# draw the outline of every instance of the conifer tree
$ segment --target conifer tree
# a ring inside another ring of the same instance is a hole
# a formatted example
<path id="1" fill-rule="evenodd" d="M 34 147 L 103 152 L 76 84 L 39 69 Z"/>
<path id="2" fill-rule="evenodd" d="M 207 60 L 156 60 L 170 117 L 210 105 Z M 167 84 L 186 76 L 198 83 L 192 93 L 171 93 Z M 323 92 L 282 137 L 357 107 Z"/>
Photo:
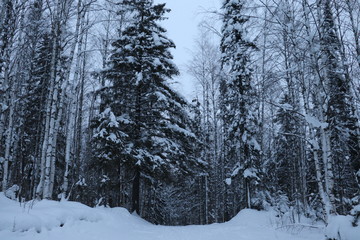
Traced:
<path id="1" fill-rule="evenodd" d="M 259 153 L 260 149 L 256 139 L 256 131 L 257 125 L 255 114 L 255 92 L 253 88 L 252 70 L 250 66 L 250 61 L 251 53 L 257 48 L 248 38 L 245 26 L 249 19 L 245 15 L 245 1 L 241 0 L 224 0 L 222 8 L 224 12 L 221 44 L 222 58 L 222 66 L 223 70 L 228 72 L 228 76 L 222 84 L 223 111 L 224 120 L 225 139 L 227 139 L 229 148 L 226 154 L 230 154 L 229 158 L 233 165 L 229 178 L 233 178 L 240 174 L 243 184 L 239 187 L 243 189 L 246 199 L 241 199 L 244 205 L 239 207 L 252 207 L 251 196 L 254 192 L 257 183 L 259 171 L 258 166 Z"/>
<path id="2" fill-rule="evenodd" d="M 277 193 L 284 194 L 289 201 L 294 205 L 297 204 L 300 197 L 302 185 L 301 180 L 301 171 L 303 170 L 300 165 L 301 165 L 302 149 L 301 128 L 299 127 L 302 123 L 300 115 L 295 113 L 293 107 L 294 104 L 288 94 L 285 94 L 279 103 L 283 106 L 279 109 L 275 118 L 275 122 L 279 125 L 279 132 L 275 139 L 275 148 L 274 155 L 275 161 L 273 170 L 271 169 L 275 177 L 274 186 L 277 191 Z"/>
<path id="3" fill-rule="evenodd" d="M 23 137 L 20 143 L 22 147 L 22 162 L 30 164 L 27 167 L 30 172 L 32 172 L 31 177 L 31 184 L 28 186 L 33 186 L 37 184 L 38 179 L 40 154 L 41 150 L 39 144 L 42 140 L 42 134 L 44 130 L 44 120 L 46 96 L 50 75 L 51 49 L 51 42 L 48 34 L 44 34 L 41 38 L 37 45 L 31 65 L 31 73 L 27 88 L 28 95 L 24 102 L 24 107 L 23 116 L 24 120 Z M 22 186 L 27 193 L 33 192 L 34 189 L 27 189 L 26 186 Z M 29 200 L 33 196 L 25 195 Z"/>
<path id="4" fill-rule="evenodd" d="M 127 176 L 129 184 L 125 185 L 128 202 L 119 203 L 126 206 L 132 211 L 148 215 L 147 211 L 155 208 L 147 203 L 141 195 L 140 188 L 147 190 L 142 191 L 149 195 L 156 194 L 159 178 L 164 182 L 180 181 L 181 175 L 194 175 L 201 164 L 195 156 L 197 140 L 192 131 L 193 121 L 189 115 L 189 109 L 187 101 L 174 91 L 168 84 L 168 80 L 178 74 L 178 70 L 172 62 L 171 48 L 175 47 L 174 43 L 165 36 L 166 30 L 158 24 L 169 10 L 165 8 L 165 4 L 153 5 L 153 1 L 147 0 L 136 1 L 132 0 L 126 0 L 121 2 L 125 8 L 132 13 L 131 23 L 126 27 L 119 38 L 113 44 L 113 49 L 109 62 L 109 67 L 104 73 L 111 85 L 105 89 L 103 102 L 105 111 L 111 111 L 119 124 L 117 131 L 121 132 L 118 138 L 123 140 L 114 140 L 122 143 L 122 148 L 111 148 L 111 144 L 107 144 L 109 153 L 116 150 L 118 154 L 112 154 L 113 166 L 118 166 L 132 173 L 131 176 Z M 105 146 L 97 140 L 95 144 Z M 100 121 L 97 126 L 106 125 Z M 97 137 L 102 129 L 98 128 Z M 124 176 L 124 171 L 119 174 Z"/>
<path id="5" fill-rule="evenodd" d="M 345 73 L 341 64 L 340 44 L 332 11 L 330 0 L 323 0 L 321 6 L 324 19 L 321 28 L 321 36 L 320 41 L 322 53 L 322 62 L 324 66 L 323 76 L 327 87 L 328 97 L 328 103 L 326 115 L 330 140 L 330 156 L 328 166 L 333 168 L 332 169 L 334 185 L 330 190 L 334 192 L 337 202 L 335 211 L 344 214 L 352 208 L 348 205 L 349 199 L 353 198 L 359 191 L 355 177 L 360 165 L 360 147 L 357 135 L 357 120 L 354 113 L 352 94 L 350 90 L 350 83 L 351 81 Z"/>

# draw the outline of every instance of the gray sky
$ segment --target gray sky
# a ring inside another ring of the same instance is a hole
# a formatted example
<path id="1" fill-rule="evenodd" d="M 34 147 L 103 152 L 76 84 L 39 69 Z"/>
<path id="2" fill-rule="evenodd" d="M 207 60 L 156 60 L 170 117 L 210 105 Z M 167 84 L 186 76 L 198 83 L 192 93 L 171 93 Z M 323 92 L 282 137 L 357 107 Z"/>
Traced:
<path id="1" fill-rule="evenodd" d="M 166 3 L 166 7 L 171 9 L 171 12 L 166 15 L 169 18 L 161 23 L 168 31 L 168 37 L 174 41 L 177 47 L 176 49 L 172 51 L 174 56 L 174 60 L 181 72 L 181 76 L 176 79 L 180 84 L 174 87 L 182 94 L 189 99 L 194 96 L 195 87 L 192 78 L 187 74 L 185 65 L 192 59 L 190 51 L 193 47 L 198 31 L 198 25 L 205 16 L 205 12 L 208 10 L 216 10 L 220 8 L 221 0 L 154 0 L 155 3 Z"/>

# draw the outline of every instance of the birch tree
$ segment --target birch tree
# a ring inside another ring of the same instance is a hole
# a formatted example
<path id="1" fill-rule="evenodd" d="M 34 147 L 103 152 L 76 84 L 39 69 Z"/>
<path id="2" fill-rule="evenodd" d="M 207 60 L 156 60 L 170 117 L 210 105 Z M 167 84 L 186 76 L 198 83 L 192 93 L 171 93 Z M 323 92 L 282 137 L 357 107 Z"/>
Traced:
<path id="1" fill-rule="evenodd" d="M 213 36 L 211 36 L 209 32 L 202 28 L 196 46 L 197 51 L 193 53 L 193 58 L 191 62 L 188 66 L 188 71 L 196 81 L 200 88 L 201 104 L 198 106 L 201 107 L 201 136 L 203 136 L 202 142 L 204 147 L 202 151 L 202 159 L 209 163 L 209 176 L 203 176 L 207 186 L 203 186 L 209 197 L 205 202 L 207 210 L 213 218 L 211 219 L 205 218 L 206 223 L 218 221 L 219 216 L 217 215 L 224 213 L 220 209 L 220 196 L 223 193 L 222 184 L 223 179 L 220 178 L 223 167 L 220 162 L 219 141 L 219 106 L 218 102 L 220 78 L 220 68 L 218 64 L 220 58 L 220 54 L 215 44 L 211 42 Z"/>

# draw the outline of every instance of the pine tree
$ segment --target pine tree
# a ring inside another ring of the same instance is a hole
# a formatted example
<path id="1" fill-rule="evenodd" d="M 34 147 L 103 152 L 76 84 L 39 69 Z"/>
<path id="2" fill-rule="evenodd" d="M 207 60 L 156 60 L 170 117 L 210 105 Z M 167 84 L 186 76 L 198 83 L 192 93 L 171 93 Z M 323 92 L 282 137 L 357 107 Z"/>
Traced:
<path id="1" fill-rule="evenodd" d="M 327 117 L 328 129 L 330 136 L 330 146 L 331 152 L 330 157 L 333 173 L 334 184 L 333 189 L 335 198 L 339 200 L 335 211 L 344 214 L 348 212 L 351 208 L 348 204 L 351 198 L 355 197 L 359 190 L 355 178 L 356 173 L 359 169 L 360 163 L 360 147 L 357 135 L 357 120 L 354 113 L 352 94 L 350 90 L 350 82 L 341 65 L 340 43 L 337 34 L 336 28 L 332 14 L 331 4 L 329 0 L 322 1 L 322 12 L 324 19 L 321 28 L 321 37 L 320 41 L 322 53 L 322 61 L 324 65 L 324 71 L 323 73 L 327 87 L 328 93 L 328 103 L 326 117 Z"/>
<path id="2" fill-rule="evenodd" d="M 125 122 L 119 122 L 110 108 L 106 108 L 94 122 L 96 135 L 93 136 L 94 158 L 97 160 L 91 164 L 91 168 L 100 170 L 97 174 L 97 178 L 94 182 L 94 186 L 97 190 L 98 194 L 102 199 L 102 204 L 110 206 L 116 206 L 116 202 L 120 202 L 120 195 L 118 191 L 114 191 L 114 189 L 120 190 L 120 164 L 119 159 L 122 159 L 126 153 L 125 144 L 127 135 L 121 131 L 120 126 Z"/>
<path id="3" fill-rule="evenodd" d="M 302 123 L 301 116 L 294 111 L 294 104 L 288 94 L 285 94 L 281 100 L 280 103 L 281 108 L 279 109 L 275 118 L 275 122 L 279 125 L 279 132 L 275 139 L 274 164 L 274 168 L 271 169 L 272 173 L 276 180 L 273 185 L 275 188 L 277 194 L 285 195 L 292 205 L 298 207 L 301 200 L 302 191 L 301 172 L 303 169 L 301 165 L 302 151 L 301 127 Z"/>
<path id="4" fill-rule="evenodd" d="M 20 143 L 22 147 L 22 162 L 30 164 L 26 167 L 30 174 L 24 176 L 31 177 L 29 186 L 22 186 L 27 193 L 26 198 L 30 200 L 33 196 L 33 189 L 27 189 L 27 187 L 32 187 L 36 185 L 38 180 L 39 162 L 41 148 L 39 143 L 42 141 L 42 134 L 44 130 L 44 122 L 45 106 L 48 83 L 50 76 L 51 46 L 51 42 L 48 34 L 44 34 L 41 38 L 37 45 L 34 58 L 31 64 L 31 73 L 27 88 L 27 97 L 24 102 L 23 120 L 24 118 L 23 137 Z M 32 193 L 30 196 L 27 194 Z"/>
<path id="5" fill-rule="evenodd" d="M 127 176 L 129 184 L 125 186 L 128 202 L 119 203 L 140 214 L 148 215 L 147 211 L 154 209 L 152 203 L 144 202 L 145 196 L 141 196 L 140 188 L 144 188 L 146 194 L 151 195 L 156 192 L 157 180 L 164 182 L 180 181 L 182 175 L 194 175 L 201 164 L 195 156 L 195 152 L 197 141 L 196 137 L 192 132 L 193 121 L 189 115 L 188 102 L 170 88 L 167 80 L 179 73 L 176 67 L 171 61 L 172 57 L 169 49 L 175 47 L 174 43 L 165 36 L 166 30 L 156 23 L 164 19 L 163 15 L 170 10 L 165 8 L 165 4 L 153 5 L 152 1 L 148 0 L 134 1 L 122 1 L 123 7 L 132 13 L 132 21 L 113 44 L 113 49 L 109 62 L 109 67 L 104 73 L 111 85 L 104 90 L 104 110 L 110 109 L 119 123 L 119 131 L 121 136 L 127 136 L 122 143 L 122 148 L 116 148 L 117 154 L 111 154 L 118 157 L 110 159 L 117 166 L 122 166 L 133 176 Z M 100 121 L 97 126 L 106 125 Z M 109 149 L 110 152 L 116 149 Z"/>
<path id="6" fill-rule="evenodd" d="M 224 13 L 223 21 L 221 46 L 222 56 L 222 64 L 223 70 L 229 72 L 228 77 L 222 84 L 223 111 L 225 135 L 228 147 L 227 151 L 228 157 L 233 165 L 232 171 L 228 177 L 233 178 L 240 174 L 243 189 L 246 199 L 241 199 L 244 205 L 239 207 L 252 207 L 251 195 L 255 193 L 255 186 L 257 183 L 259 171 L 258 166 L 259 153 L 260 149 L 256 139 L 256 131 L 257 125 L 255 114 L 255 92 L 253 88 L 252 77 L 252 70 L 250 66 L 250 57 L 252 52 L 256 50 L 256 46 L 249 40 L 245 28 L 248 18 L 244 16 L 245 6 L 245 2 L 241 0 L 225 0 L 222 7 Z"/>

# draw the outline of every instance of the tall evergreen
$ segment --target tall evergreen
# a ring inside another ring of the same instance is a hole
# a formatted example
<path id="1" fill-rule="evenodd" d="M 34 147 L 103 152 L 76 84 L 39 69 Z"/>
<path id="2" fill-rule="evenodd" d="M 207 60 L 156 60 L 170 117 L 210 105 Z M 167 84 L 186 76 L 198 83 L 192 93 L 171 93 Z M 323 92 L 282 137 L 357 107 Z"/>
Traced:
<path id="1" fill-rule="evenodd" d="M 356 196 L 359 192 L 359 188 L 356 179 L 356 173 L 360 168 L 360 148 L 358 136 L 358 119 L 356 119 L 354 112 L 354 104 L 350 87 L 351 78 L 349 79 L 341 63 L 340 44 L 334 19 L 330 0 L 323 0 L 321 6 L 324 19 L 321 28 L 321 37 L 320 41 L 322 54 L 322 62 L 324 66 L 323 74 L 327 88 L 328 96 L 328 103 L 326 116 L 328 125 L 328 130 L 330 133 L 330 147 L 331 151 L 330 160 L 332 162 L 334 178 L 334 192 L 337 202 L 335 211 L 339 213 L 343 214 L 351 209 L 350 199 Z"/>
<path id="2" fill-rule="evenodd" d="M 228 76 L 222 84 L 221 88 L 223 101 L 223 114 L 226 144 L 228 147 L 225 159 L 229 159 L 228 167 L 232 170 L 228 174 L 228 178 L 232 178 L 240 177 L 241 185 L 235 188 L 239 188 L 245 199 L 241 199 L 242 205 L 237 207 L 235 213 L 244 207 L 252 208 L 252 202 L 251 198 L 255 191 L 255 185 L 257 185 L 259 171 L 258 164 L 260 149 L 256 139 L 256 133 L 257 123 L 255 115 L 255 92 L 253 87 L 252 70 L 250 64 L 251 53 L 256 50 L 256 46 L 248 39 L 248 35 L 245 26 L 249 19 L 245 15 L 245 1 L 241 0 L 224 0 L 222 8 L 224 12 L 223 17 L 222 37 L 221 41 L 222 61 L 222 66 L 223 70 L 228 72 Z"/>
<path id="3" fill-rule="evenodd" d="M 22 186 L 24 193 L 23 197 L 31 200 L 34 189 L 29 189 L 27 188 L 37 184 L 38 179 L 39 163 L 38 165 L 41 151 L 39 143 L 42 141 L 44 126 L 45 106 L 47 90 L 50 76 L 51 48 L 51 41 L 48 34 L 44 34 L 38 43 L 35 51 L 34 58 L 31 64 L 31 74 L 28 82 L 27 89 L 28 94 L 24 101 L 24 106 L 23 117 L 24 121 L 23 126 L 23 137 L 19 143 L 22 149 L 20 157 L 21 161 L 26 166 L 25 168 L 29 173 L 23 171 L 24 182 Z"/>
<path id="4" fill-rule="evenodd" d="M 120 169 L 119 177 L 125 177 L 124 181 L 130 182 L 124 186 L 128 199 L 114 204 L 125 206 L 139 214 L 150 216 L 149 211 L 152 211 L 154 203 L 148 203 L 145 198 L 155 195 L 160 184 L 156 181 L 169 182 L 183 181 L 182 176 L 194 175 L 201 164 L 195 156 L 197 140 L 192 130 L 193 121 L 189 115 L 189 109 L 187 101 L 169 87 L 168 80 L 179 73 L 172 61 L 171 48 L 175 47 L 174 43 L 166 37 L 166 30 L 157 23 L 164 19 L 164 14 L 170 10 L 165 8 L 165 4 L 153 5 L 153 1 L 148 0 L 134 1 L 122 1 L 124 8 L 132 12 L 131 22 L 122 32 L 120 37 L 113 44 L 113 49 L 109 62 L 109 67 L 103 72 L 111 84 L 103 94 L 105 98 L 102 116 L 106 113 L 111 114 L 119 123 L 116 130 L 119 134 L 112 134 L 111 141 L 121 143 L 121 147 L 111 148 L 112 142 L 104 144 L 96 140 L 97 149 L 107 146 L 106 155 L 112 155 L 109 159 L 115 167 L 109 170 Z M 100 121 L 97 125 L 98 130 L 96 136 L 99 137 L 102 131 L 110 134 L 108 129 L 98 126 L 105 126 L 109 128 L 109 124 Z M 125 176 L 125 171 L 127 175 L 131 171 L 131 176 Z M 103 137 L 109 138 L 108 134 Z"/>
<path id="5" fill-rule="evenodd" d="M 275 120 L 279 127 L 278 134 L 275 138 L 274 161 L 271 169 L 270 169 L 273 182 L 273 186 L 276 194 L 284 195 L 290 202 L 292 206 L 300 207 L 299 203 L 303 201 L 300 197 L 306 195 L 302 191 L 302 171 L 304 171 L 304 167 L 301 160 L 302 156 L 303 140 L 301 134 L 301 127 L 303 123 L 301 116 L 295 112 L 293 107 L 295 104 L 289 95 L 285 94 L 281 100 L 280 103 L 282 107 L 278 111 Z"/>

